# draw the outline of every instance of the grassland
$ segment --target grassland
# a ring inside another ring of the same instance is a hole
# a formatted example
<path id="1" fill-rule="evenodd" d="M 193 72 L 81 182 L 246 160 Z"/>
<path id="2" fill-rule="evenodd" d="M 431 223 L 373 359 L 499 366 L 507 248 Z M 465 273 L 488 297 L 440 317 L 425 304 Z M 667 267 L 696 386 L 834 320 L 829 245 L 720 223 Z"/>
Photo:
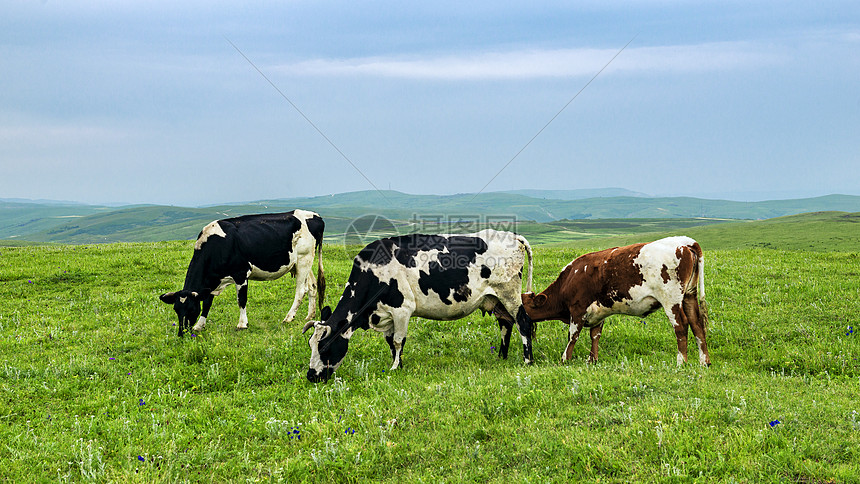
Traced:
<path id="1" fill-rule="evenodd" d="M 824 241 L 799 250 L 790 247 L 792 230 L 747 233 L 721 225 L 696 229 L 723 241 L 706 248 L 712 368 L 675 365 L 675 339 L 662 314 L 645 318 L 613 317 L 603 332 L 600 363 L 586 365 L 587 345 L 578 345 L 574 362 L 560 364 L 567 329 L 560 323 L 541 323 L 535 345 L 537 363 L 526 368 L 515 346 L 508 361 L 495 357 L 499 329 L 491 318 L 477 314 L 456 322 L 412 320 L 402 370 L 390 372 L 388 347 L 379 334 L 361 332 L 354 337 L 347 359 L 331 382 L 313 385 L 304 379 L 310 352 L 299 322 L 281 324 L 295 285 L 289 278 L 250 286 L 249 331 L 234 332 L 238 314 L 232 289 L 216 299 L 207 329 L 194 337 L 177 338 L 173 311 L 155 296 L 180 286 L 191 250 L 189 242 L 0 248 L 0 478 L 10 481 L 237 482 L 570 482 L 860 482 L 860 339 L 860 251 L 855 238 L 834 250 L 822 225 L 811 215 L 804 228 L 816 227 Z M 614 243 L 598 239 L 567 246 L 535 246 L 535 287 L 544 288 L 568 261 L 585 251 Z M 357 248 L 328 245 L 324 249 L 331 305 L 336 302 Z M 746 245 L 756 238 L 770 247 Z"/>

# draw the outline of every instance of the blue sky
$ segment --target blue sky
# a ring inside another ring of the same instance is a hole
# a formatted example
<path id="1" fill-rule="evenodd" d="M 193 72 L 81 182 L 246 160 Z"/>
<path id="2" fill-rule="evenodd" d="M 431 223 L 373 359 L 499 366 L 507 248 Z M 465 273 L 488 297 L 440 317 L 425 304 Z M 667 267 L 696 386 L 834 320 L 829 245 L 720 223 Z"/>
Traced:
<path id="1" fill-rule="evenodd" d="M 860 195 L 860 3 L 847 2 L 742 1 L 418 2 L 276 1 L 237 5 L 232 2 L 70 2 L 6 0 L 0 10 L 0 198 L 73 200 L 90 203 L 146 203 L 197 205 L 389 188 L 409 193 L 448 194 L 485 191 L 619 187 L 655 195 L 682 195 L 747 200 L 843 193 Z M 630 45 L 514 159 L 513 158 L 630 39 Z M 281 94 L 297 105 L 312 126 Z"/>

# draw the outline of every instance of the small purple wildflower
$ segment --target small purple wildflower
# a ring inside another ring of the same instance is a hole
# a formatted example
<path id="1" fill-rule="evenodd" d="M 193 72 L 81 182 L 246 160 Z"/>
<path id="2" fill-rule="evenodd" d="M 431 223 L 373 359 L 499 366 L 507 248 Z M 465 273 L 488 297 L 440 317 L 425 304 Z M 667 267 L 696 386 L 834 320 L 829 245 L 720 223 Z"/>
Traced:
<path id="1" fill-rule="evenodd" d="M 290 440 L 291 440 L 295 438 L 297 440 L 301 440 L 301 436 L 300 431 L 298 427 L 293 427 L 291 432 L 289 434 Z"/>
<path id="2" fill-rule="evenodd" d="M 846 332 L 846 336 L 853 334 L 853 328 L 852 326 L 848 326 L 848 331 Z"/>
<path id="3" fill-rule="evenodd" d="M 191 333 L 190 336 L 192 337 L 196 337 L 197 335 L 193 333 Z"/>
<path id="4" fill-rule="evenodd" d="M 145 458 L 142 456 L 138 455 L 137 458 L 139 461 L 144 462 L 145 462 Z"/>
<path id="5" fill-rule="evenodd" d="M 769 422 L 770 427 L 772 428 L 778 425 L 782 423 L 778 420 L 774 420 L 774 421 Z"/>
<path id="6" fill-rule="evenodd" d="M 145 401 L 143 399 L 139 399 L 139 406 L 143 406 L 146 405 Z"/>
<path id="7" fill-rule="evenodd" d="M 114 361 L 115 359 L 114 357 L 110 357 L 109 360 L 110 361 Z"/>
<path id="8" fill-rule="evenodd" d="M 345 434 L 351 435 L 355 433 L 355 429 L 348 427 L 345 432 Z"/>

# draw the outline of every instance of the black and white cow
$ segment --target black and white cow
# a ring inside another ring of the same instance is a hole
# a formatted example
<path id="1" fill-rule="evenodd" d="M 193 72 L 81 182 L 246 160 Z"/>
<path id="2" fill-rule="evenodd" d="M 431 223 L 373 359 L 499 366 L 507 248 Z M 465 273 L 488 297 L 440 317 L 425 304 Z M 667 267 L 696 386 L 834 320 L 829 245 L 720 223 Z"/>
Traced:
<path id="1" fill-rule="evenodd" d="M 526 254 L 528 259 L 527 291 L 531 288 L 533 266 L 531 248 L 524 237 L 508 232 L 485 230 L 474 234 L 462 235 L 431 235 L 415 234 L 383 239 L 370 243 L 355 257 L 353 267 L 341 298 L 333 312 L 327 307 L 322 310 L 323 321 L 307 322 L 303 332 L 313 327 L 314 331 L 309 341 L 311 356 L 307 378 L 314 382 L 328 379 L 344 360 L 349 340 L 357 329 L 373 329 L 383 333 L 390 347 L 394 370 L 402 365 L 402 352 L 410 317 L 414 316 L 437 320 L 457 320 L 479 309 L 494 313 L 502 330 L 502 342 L 498 356 L 506 358 L 511 332 L 515 321 L 523 340 L 523 356 L 526 363 L 532 363 L 532 324 L 521 304 L 522 272 Z"/>
<path id="2" fill-rule="evenodd" d="M 182 290 L 163 294 L 159 298 L 164 302 L 173 305 L 179 319 L 179 337 L 190 328 L 195 332 L 203 329 L 214 297 L 230 284 L 236 284 L 240 314 L 237 330 L 247 329 L 248 323 L 246 311 L 248 280 L 275 280 L 289 272 L 296 278 L 296 291 L 293 303 L 283 322 L 292 321 L 306 293 L 309 297 L 308 319 L 315 317 L 317 305 L 324 302 L 325 283 L 321 255 L 322 240 L 325 224 L 319 215 L 311 211 L 295 210 L 285 213 L 250 215 L 214 221 L 204 227 L 197 238 Z M 315 251 L 318 263 L 316 282 L 313 277 L 312 270 Z"/>

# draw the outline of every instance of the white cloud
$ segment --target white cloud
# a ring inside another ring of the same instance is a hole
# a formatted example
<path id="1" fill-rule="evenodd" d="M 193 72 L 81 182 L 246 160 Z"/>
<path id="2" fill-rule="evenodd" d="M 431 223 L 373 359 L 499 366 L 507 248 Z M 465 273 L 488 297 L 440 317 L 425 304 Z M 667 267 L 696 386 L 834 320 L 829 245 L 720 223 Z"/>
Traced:
<path id="1" fill-rule="evenodd" d="M 555 77 L 572 77 L 593 75 L 618 53 L 617 49 L 574 48 L 570 49 L 522 50 L 427 57 L 368 57 L 344 59 L 316 59 L 278 66 L 278 72 L 312 76 L 348 76 L 352 75 L 440 80 L 521 79 Z M 700 72 L 755 67 L 779 61 L 781 55 L 768 47 L 746 42 L 724 42 L 689 45 L 628 48 L 610 64 L 609 70 L 647 72 Z"/>

